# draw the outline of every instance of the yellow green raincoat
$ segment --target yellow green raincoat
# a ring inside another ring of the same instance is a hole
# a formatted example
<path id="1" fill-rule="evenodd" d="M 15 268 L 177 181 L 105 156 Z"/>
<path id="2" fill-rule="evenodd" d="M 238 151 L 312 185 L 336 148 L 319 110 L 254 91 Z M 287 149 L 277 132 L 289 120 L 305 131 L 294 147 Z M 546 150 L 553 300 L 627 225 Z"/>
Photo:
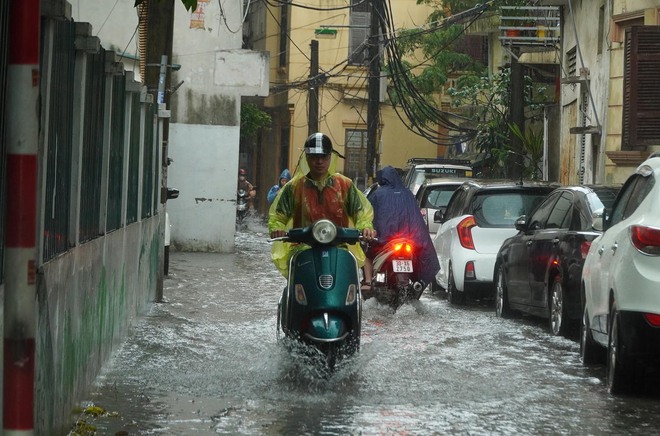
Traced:
<path id="1" fill-rule="evenodd" d="M 362 230 L 366 228 L 373 229 L 373 210 L 371 204 L 348 177 L 335 172 L 337 154 L 333 153 L 329 171 L 325 179 L 321 182 L 317 182 L 308 177 L 309 169 L 303 152 L 293 177 L 279 192 L 270 208 L 268 226 L 270 232 L 274 231 L 307 226 L 321 218 L 325 218 L 342 227 L 353 227 Z M 272 247 L 272 260 L 284 277 L 288 277 L 289 260 L 295 251 L 310 248 L 306 245 L 286 243 L 275 241 Z M 347 247 L 357 259 L 359 267 L 364 264 L 365 256 L 359 244 L 354 244 Z"/>

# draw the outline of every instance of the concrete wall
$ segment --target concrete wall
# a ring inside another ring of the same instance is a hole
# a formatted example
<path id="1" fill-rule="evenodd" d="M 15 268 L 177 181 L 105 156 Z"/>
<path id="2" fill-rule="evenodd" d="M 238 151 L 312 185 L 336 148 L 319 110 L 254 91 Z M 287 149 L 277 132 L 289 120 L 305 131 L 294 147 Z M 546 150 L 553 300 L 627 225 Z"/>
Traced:
<path id="1" fill-rule="evenodd" d="M 104 363 L 110 356 L 115 346 L 125 338 L 138 315 L 144 312 L 154 301 L 159 270 L 159 250 L 163 243 L 159 232 L 160 220 L 159 216 L 136 223 L 73 249 L 66 254 L 44 264 L 40 270 L 37 294 L 38 304 L 38 331 L 35 371 L 36 399 L 35 434 L 66 434 L 71 427 L 71 414 L 78 401 L 86 395 Z"/>
<path id="2" fill-rule="evenodd" d="M 179 189 L 180 193 L 179 198 L 166 203 L 172 226 L 171 240 L 172 248 L 181 251 L 208 251 L 231 252 L 234 247 L 235 212 L 236 206 L 236 176 L 238 164 L 238 149 L 239 127 L 174 123 L 170 125 L 170 136 L 169 155 L 174 161 L 170 166 L 168 173 L 168 184 Z"/>
<path id="3" fill-rule="evenodd" d="M 268 95 L 268 53 L 242 50 L 242 2 L 198 2 L 198 10 L 191 14 L 178 4 L 175 11 L 173 61 L 182 67 L 172 74 L 172 87 L 180 85 L 170 97 L 171 117 L 168 154 L 174 161 L 168 171 L 168 185 L 179 189 L 180 197 L 166 204 L 172 225 L 171 242 L 174 249 L 193 251 L 210 251 L 231 252 L 234 248 L 234 242 L 240 125 L 241 95 Z"/>
<path id="4" fill-rule="evenodd" d="M 609 7 L 604 8 L 605 13 L 601 27 L 604 31 L 602 35 L 598 35 L 600 10 L 601 6 L 606 6 L 607 0 L 598 0 L 573 5 L 573 18 L 569 8 L 564 8 L 562 35 L 562 61 L 566 62 L 566 52 L 576 47 L 576 71 L 573 76 L 583 75 L 589 81 L 584 83 L 563 84 L 561 90 L 561 105 L 562 109 L 561 122 L 561 169 L 559 181 L 564 184 L 580 184 L 580 174 L 584 183 L 602 182 L 602 151 L 604 142 L 599 135 L 584 135 L 584 148 L 582 144 L 583 135 L 571 134 L 570 127 L 599 126 L 605 132 L 607 119 L 606 112 L 609 89 L 609 56 L 604 37 L 609 24 Z M 586 112 L 586 123 L 581 119 Z M 573 22 L 580 23 L 576 29 Z M 580 164 L 582 152 L 584 163 Z M 567 74 L 565 65 L 563 76 Z M 587 104 L 582 101 L 586 98 Z"/>

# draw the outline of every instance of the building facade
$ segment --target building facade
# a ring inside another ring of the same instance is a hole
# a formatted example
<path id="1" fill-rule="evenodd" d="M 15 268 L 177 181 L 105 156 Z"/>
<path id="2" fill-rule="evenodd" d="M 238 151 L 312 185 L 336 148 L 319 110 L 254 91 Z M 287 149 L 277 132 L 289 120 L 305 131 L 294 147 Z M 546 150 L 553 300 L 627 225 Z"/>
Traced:
<path id="1" fill-rule="evenodd" d="M 346 158 L 338 164 L 338 170 L 350 177 L 362 187 L 369 183 L 367 176 L 368 60 L 369 2 L 354 1 L 353 7 L 339 0 L 324 0 L 312 9 L 299 7 L 287 2 L 259 2 L 252 5 L 244 31 L 246 44 L 250 48 L 270 51 L 270 92 L 268 98 L 256 101 L 273 119 L 272 127 L 266 131 L 248 148 L 256 160 L 255 169 L 259 175 L 257 184 L 266 190 L 275 183 L 283 168 L 294 170 L 315 117 L 310 115 L 309 105 L 312 92 L 318 94 L 317 119 L 317 130 L 326 133 L 332 140 L 335 148 Z M 388 103 L 386 90 L 387 78 L 383 73 L 381 88 L 380 116 L 376 154 L 378 166 L 404 167 L 410 157 L 445 157 L 448 147 L 421 137 L 413 132 L 405 118 L 401 119 Z M 396 28 L 414 28 L 424 25 L 431 9 L 412 0 L 398 0 L 391 3 Z M 262 198 L 261 210 L 266 211 L 265 198 Z M 316 81 L 308 81 L 310 75 L 317 77 Z M 311 74 L 312 69 L 318 71 L 317 75 Z M 313 44 L 318 47 L 315 55 Z"/>

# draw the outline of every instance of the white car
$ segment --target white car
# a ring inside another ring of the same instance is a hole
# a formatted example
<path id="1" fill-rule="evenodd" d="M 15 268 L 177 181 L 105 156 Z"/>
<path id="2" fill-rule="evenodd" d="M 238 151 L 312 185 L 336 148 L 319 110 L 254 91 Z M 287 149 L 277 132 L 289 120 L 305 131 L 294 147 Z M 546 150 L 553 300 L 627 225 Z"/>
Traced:
<path id="1" fill-rule="evenodd" d="M 621 189 L 604 224 L 605 232 L 593 241 L 585 261 L 582 276 L 582 322 L 580 346 L 580 353 L 583 364 L 597 363 L 606 354 L 606 381 L 608 389 L 613 394 L 625 392 L 640 387 L 644 372 L 650 362 L 655 367 L 660 357 L 660 153 L 656 152 L 636 169 Z"/>
<path id="2" fill-rule="evenodd" d="M 436 288 L 446 289 L 449 303 L 456 304 L 464 303 L 467 295 L 474 297 L 494 297 L 494 270 L 497 253 L 504 240 L 516 234 L 515 221 L 522 215 L 527 215 L 551 192 L 560 185 L 555 183 L 541 182 L 527 182 L 480 180 L 471 180 L 463 183 L 453 194 L 441 219 L 441 225 L 433 240 L 440 265 L 440 269 L 436 276 Z"/>

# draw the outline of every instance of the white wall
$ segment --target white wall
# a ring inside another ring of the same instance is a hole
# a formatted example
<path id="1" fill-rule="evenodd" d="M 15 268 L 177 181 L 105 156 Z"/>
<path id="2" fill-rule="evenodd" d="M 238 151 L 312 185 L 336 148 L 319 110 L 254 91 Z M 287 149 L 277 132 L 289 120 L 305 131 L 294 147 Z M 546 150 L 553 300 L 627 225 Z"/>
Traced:
<path id="1" fill-rule="evenodd" d="M 170 140 L 169 155 L 174 161 L 169 167 L 167 184 L 180 190 L 179 198 L 167 202 L 167 208 L 172 226 L 171 243 L 174 249 L 185 251 L 210 251 L 231 252 L 234 247 L 235 213 L 236 187 L 237 181 L 239 126 L 217 126 L 184 124 L 170 124 Z"/>
<path id="2" fill-rule="evenodd" d="M 240 124 L 240 107 L 241 95 L 268 95 L 268 54 L 242 50 L 242 2 L 212 0 L 208 2 L 198 2 L 199 10 L 190 14 L 179 3 L 175 9 L 173 63 L 181 65 L 180 70 L 172 74 L 172 87 L 182 83 L 170 98 L 172 112 L 168 156 L 175 160 L 168 169 L 168 186 L 180 189 L 179 198 L 167 202 L 166 206 L 172 226 L 171 241 L 173 249 L 185 251 L 210 251 L 229 252 L 234 250 L 234 243 Z"/>
<path id="3" fill-rule="evenodd" d="M 135 71 L 136 80 L 140 81 L 139 70 L 139 61 L 135 59 L 139 52 L 138 45 L 139 35 L 136 31 L 138 23 L 138 10 L 134 6 L 134 0 L 99 1 L 95 0 L 67 0 L 71 5 L 71 13 L 74 20 L 80 22 L 89 22 L 92 26 L 92 35 L 99 38 L 103 47 L 107 50 L 115 51 L 119 55 L 125 54 L 121 61 L 127 71 Z"/>

